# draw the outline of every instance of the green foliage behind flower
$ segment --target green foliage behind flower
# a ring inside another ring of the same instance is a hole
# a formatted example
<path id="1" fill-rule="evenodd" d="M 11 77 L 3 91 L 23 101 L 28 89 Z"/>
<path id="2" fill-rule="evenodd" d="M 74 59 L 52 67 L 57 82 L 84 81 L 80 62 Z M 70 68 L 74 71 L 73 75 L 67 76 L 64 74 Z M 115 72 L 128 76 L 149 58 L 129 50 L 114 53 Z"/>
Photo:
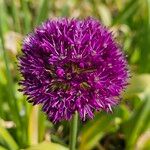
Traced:
<path id="1" fill-rule="evenodd" d="M 18 92 L 18 80 L 21 78 L 17 70 L 17 63 L 16 56 L 20 53 L 21 41 L 25 34 L 33 30 L 34 27 L 43 21 L 48 18 L 61 17 L 63 16 L 83 18 L 88 16 L 92 16 L 98 19 L 105 25 L 110 27 L 116 38 L 123 47 L 130 65 L 131 75 L 131 79 L 128 88 L 123 95 L 122 104 L 113 110 L 113 114 L 102 113 L 97 113 L 95 118 L 85 123 L 79 123 L 78 140 L 78 149 L 81 150 L 102 149 L 111 150 L 115 149 L 119 150 L 124 149 L 130 150 L 134 149 L 141 150 L 145 149 L 146 150 L 150 149 L 150 65 L 150 0 L 104 0 L 100 1 L 96 0 L 36 0 L 0 0 L 0 150 L 35 149 L 45 149 L 44 147 L 51 149 L 66 149 L 69 141 L 69 124 L 65 122 L 54 125 L 48 121 L 38 107 L 33 107 L 27 103 L 24 96 Z"/>

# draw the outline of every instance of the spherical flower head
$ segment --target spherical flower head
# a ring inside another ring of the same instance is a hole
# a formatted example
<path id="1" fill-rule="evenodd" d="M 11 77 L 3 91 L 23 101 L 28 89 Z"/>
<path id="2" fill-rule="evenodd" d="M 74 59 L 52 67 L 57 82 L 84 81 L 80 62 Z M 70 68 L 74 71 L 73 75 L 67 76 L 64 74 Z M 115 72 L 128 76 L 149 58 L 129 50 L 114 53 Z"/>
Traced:
<path id="1" fill-rule="evenodd" d="M 83 20 L 62 18 L 61 19 L 49 20 L 45 22 L 39 27 L 34 30 L 34 32 L 25 37 L 22 49 L 22 54 L 19 58 L 19 67 L 23 78 L 20 82 L 24 94 L 28 96 L 27 100 L 35 105 L 38 104 L 42 104 L 42 109 L 48 116 L 51 121 L 55 123 L 63 120 L 67 120 L 71 119 L 73 114 L 77 111 L 80 117 L 83 121 L 87 118 L 94 118 L 94 111 L 101 111 L 99 110 L 111 111 L 113 106 L 115 106 L 120 100 L 120 94 L 127 84 L 128 72 L 126 60 L 118 45 L 114 40 L 111 32 L 98 21 L 92 18 L 88 18 Z"/>

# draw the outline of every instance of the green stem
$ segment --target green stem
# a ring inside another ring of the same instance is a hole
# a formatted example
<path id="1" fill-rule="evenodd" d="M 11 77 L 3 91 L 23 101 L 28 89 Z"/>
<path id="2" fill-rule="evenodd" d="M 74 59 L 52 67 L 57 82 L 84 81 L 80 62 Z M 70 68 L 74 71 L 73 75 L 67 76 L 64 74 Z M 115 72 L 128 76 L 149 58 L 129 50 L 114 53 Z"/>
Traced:
<path id="1" fill-rule="evenodd" d="M 77 133 L 78 119 L 78 114 L 76 111 L 71 121 L 70 126 L 70 150 L 75 150 L 76 145 Z"/>

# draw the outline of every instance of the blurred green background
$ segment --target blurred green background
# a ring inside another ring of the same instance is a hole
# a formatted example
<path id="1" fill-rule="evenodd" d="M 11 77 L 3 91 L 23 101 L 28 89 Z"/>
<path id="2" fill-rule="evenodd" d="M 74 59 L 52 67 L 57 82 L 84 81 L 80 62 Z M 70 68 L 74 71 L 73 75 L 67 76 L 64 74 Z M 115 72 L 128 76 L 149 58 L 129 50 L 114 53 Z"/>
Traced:
<path id="1" fill-rule="evenodd" d="M 69 139 L 69 122 L 64 122 L 54 125 L 48 121 L 45 115 L 40 111 L 40 107 L 33 107 L 26 102 L 26 98 L 22 94 L 18 92 L 18 81 L 20 77 L 17 68 L 17 61 L 16 57 L 20 51 L 22 39 L 25 35 L 33 30 L 35 26 L 41 24 L 41 22 L 48 18 L 63 17 L 65 16 L 83 18 L 87 16 L 92 16 L 100 20 L 104 25 L 108 26 L 122 47 L 127 57 L 129 63 L 131 74 L 130 84 L 127 89 L 123 94 L 123 98 L 121 104 L 115 108 L 113 114 L 108 114 L 103 112 L 97 113 L 94 119 L 90 120 L 85 123 L 79 122 L 78 127 L 78 138 L 77 149 L 82 150 L 150 150 L 150 0 L 0 0 L 0 150 L 16 150 L 20 149 L 35 150 L 67 150 Z"/>

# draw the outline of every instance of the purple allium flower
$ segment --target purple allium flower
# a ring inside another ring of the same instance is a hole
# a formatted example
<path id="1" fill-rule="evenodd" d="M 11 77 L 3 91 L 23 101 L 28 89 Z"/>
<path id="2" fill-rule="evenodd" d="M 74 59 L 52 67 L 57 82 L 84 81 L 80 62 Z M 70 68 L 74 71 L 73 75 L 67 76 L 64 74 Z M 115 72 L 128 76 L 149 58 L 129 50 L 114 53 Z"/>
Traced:
<path id="1" fill-rule="evenodd" d="M 114 40 L 112 35 L 107 28 L 100 24 L 97 20 L 90 18 L 84 20 L 61 18 L 63 19 L 49 20 L 34 30 L 35 31 L 26 37 L 23 43 L 22 54 L 19 58 L 19 67 L 23 78 L 20 83 L 22 86 L 22 91 L 28 97 L 28 101 L 34 104 L 42 104 L 42 108 L 52 122 L 57 122 L 63 120 L 69 120 L 76 111 L 79 113 L 81 119 L 84 120 L 88 117 L 93 118 L 95 109 L 97 111 L 103 110 L 111 112 L 111 107 L 115 105 L 119 102 L 121 92 L 127 84 L 128 72 L 126 60 L 118 45 Z"/>

